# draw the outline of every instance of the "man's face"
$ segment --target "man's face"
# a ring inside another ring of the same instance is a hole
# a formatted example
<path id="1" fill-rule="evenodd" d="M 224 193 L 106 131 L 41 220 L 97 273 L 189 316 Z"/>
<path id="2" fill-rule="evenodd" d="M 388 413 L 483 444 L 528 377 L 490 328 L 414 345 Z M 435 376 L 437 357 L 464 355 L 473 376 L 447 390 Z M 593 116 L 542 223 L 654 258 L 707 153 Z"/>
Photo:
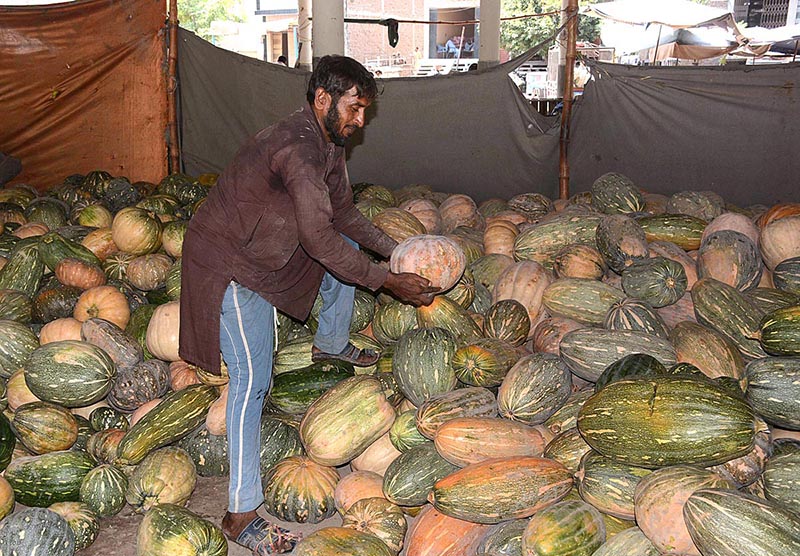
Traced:
<path id="1" fill-rule="evenodd" d="M 357 96 L 357 88 L 353 87 L 342 95 L 335 104 L 331 105 L 323 121 L 331 142 L 338 146 L 344 146 L 347 139 L 351 137 L 355 130 L 364 126 L 365 120 L 365 110 L 371 104 L 370 100 Z"/>

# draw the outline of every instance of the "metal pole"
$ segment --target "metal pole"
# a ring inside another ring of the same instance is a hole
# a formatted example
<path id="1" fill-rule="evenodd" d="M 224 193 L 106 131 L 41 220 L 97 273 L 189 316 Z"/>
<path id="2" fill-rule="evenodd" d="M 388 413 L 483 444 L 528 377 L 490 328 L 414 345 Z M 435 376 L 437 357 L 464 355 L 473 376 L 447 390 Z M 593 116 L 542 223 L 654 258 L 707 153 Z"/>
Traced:
<path id="1" fill-rule="evenodd" d="M 657 38 L 657 42 L 655 48 L 653 58 L 652 65 L 655 66 L 657 58 L 658 51 L 660 44 L 660 39 L 663 27 L 662 25 L 659 25 L 659 30 Z"/>
<path id="2" fill-rule="evenodd" d="M 569 129 L 573 100 L 573 87 L 578 21 L 578 0 L 569 0 L 566 15 L 569 19 L 567 26 L 567 45 L 563 105 L 561 116 L 559 151 L 560 166 L 559 179 L 559 197 L 564 200 L 569 198 L 569 166 L 567 157 L 568 153 Z"/>
<path id="3" fill-rule="evenodd" d="M 180 172 L 180 148 L 178 140 L 177 103 L 176 91 L 178 82 L 177 77 L 178 23 L 178 11 L 177 0 L 169 0 L 168 26 L 169 36 L 167 93 L 168 111 L 168 122 L 169 142 L 168 146 L 169 160 L 169 169 L 170 173 Z"/>
<path id="4" fill-rule="evenodd" d="M 799 39 L 795 41 L 795 48 L 794 50 L 792 62 L 795 62 L 796 60 L 797 55 L 798 51 L 798 47 L 800 46 L 800 39 Z"/>

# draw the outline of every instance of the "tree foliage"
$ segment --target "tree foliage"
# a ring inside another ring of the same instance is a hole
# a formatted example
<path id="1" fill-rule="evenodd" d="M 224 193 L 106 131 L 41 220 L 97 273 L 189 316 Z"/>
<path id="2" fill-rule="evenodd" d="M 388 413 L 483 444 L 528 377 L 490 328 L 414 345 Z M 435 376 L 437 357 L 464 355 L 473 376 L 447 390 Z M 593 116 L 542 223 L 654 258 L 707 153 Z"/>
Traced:
<path id="1" fill-rule="evenodd" d="M 559 15 L 544 16 L 506 21 L 502 21 L 500 43 L 502 48 L 509 52 L 512 57 L 522 53 L 543 41 L 548 40 L 539 52 L 544 56 L 548 48 L 555 42 L 555 38 L 547 39 L 554 36 L 555 31 L 560 25 L 560 19 Z M 561 0 L 502 0 L 502 17 L 527 14 L 557 12 L 561 9 Z M 599 42 L 600 19 L 593 17 L 579 15 L 578 36 L 578 41 L 584 41 Z"/>
<path id="2" fill-rule="evenodd" d="M 239 3 L 235 0 L 178 0 L 178 14 L 180 26 L 207 40 L 211 40 L 211 21 L 228 21 L 243 22 L 244 18 L 239 12 Z"/>

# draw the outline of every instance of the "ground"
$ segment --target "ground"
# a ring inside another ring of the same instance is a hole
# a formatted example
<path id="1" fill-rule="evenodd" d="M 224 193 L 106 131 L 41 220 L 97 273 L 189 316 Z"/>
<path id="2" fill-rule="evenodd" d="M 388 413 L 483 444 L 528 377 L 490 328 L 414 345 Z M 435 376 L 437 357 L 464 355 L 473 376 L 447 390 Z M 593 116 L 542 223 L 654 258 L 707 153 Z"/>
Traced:
<path id="1" fill-rule="evenodd" d="M 126 506 L 117 516 L 101 519 L 98 539 L 88 548 L 78 553 L 81 556 L 136 556 L 136 540 L 137 532 L 142 516 L 133 512 L 131 506 Z M 219 527 L 227 505 L 227 493 L 228 477 L 203 478 L 199 476 L 196 488 L 187 507 Z M 258 512 L 269 520 L 280 524 L 294 531 L 299 531 L 306 535 L 322 527 L 341 526 L 341 519 L 337 514 L 317 525 L 306 524 L 284 523 L 267 514 L 262 508 Z M 250 556 L 251 552 L 233 543 L 229 543 L 229 556 Z"/>

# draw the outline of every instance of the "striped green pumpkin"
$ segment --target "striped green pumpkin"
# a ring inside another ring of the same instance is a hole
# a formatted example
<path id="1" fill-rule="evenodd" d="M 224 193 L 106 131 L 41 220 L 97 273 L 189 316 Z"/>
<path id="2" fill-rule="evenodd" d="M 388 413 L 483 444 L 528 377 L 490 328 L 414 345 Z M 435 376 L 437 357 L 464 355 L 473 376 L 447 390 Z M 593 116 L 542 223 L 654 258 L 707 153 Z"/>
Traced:
<path id="1" fill-rule="evenodd" d="M 392 364 L 392 371 L 402 392 L 414 405 L 418 406 L 431 396 L 449 391 L 455 388 L 457 381 L 452 361 L 456 351 L 456 341 L 452 333 L 442 328 L 424 328 L 412 330 L 402 336 L 396 346 Z"/>
<path id="2" fill-rule="evenodd" d="M 560 355 L 572 372 L 585 380 L 595 382 L 609 365 L 626 355 L 634 353 L 642 353 L 656 357 L 666 368 L 674 365 L 677 361 L 675 350 L 669 342 L 661 338 L 641 332 L 617 330 L 613 331 L 596 328 L 584 328 L 569 332 L 563 338 L 559 347 Z"/>
<path id="3" fill-rule="evenodd" d="M 579 492 L 582 499 L 604 513 L 626 520 L 634 520 L 634 493 L 638 483 L 653 470 L 616 462 L 595 452 L 589 452 L 582 459 L 576 478 Z"/>
<path id="4" fill-rule="evenodd" d="M 128 487 L 128 479 L 124 472 L 114 465 L 108 464 L 101 464 L 87 473 L 82 480 L 80 488 L 80 501 L 87 505 L 98 517 L 110 517 L 120 512 L 126 503 L 125 494 Z"/>
<path id="5" fill-rule="evenodd" d="M 646 260 L 649 255 L 644 231 L 635 220 L 622 214 L 605 216 L 598 226 L 596 232 L 596 246 L 610 269 L 620 273 L 635 263 Z"/>
<path id="6" fill-rule="evenodd" d="M 80 487 L 84 477 L 94 466 L 94 462 L 90 456 L 84 452 L 74 451 L 58 451 L 40 455 L 19 457 L 12 460 L 5 472 L 5 478 L 14 490 L 16 500 L 20 503 L 29 506 L 46 507 L 53 503 L 79 500 Z"/>
<path id="7" fill-rule="evenodd" d="M 402 413 L 398 416 L 390 429 L 389 434 L 390 441 L 395 448 L 402 453 L 420 445 L 430 441 L 420 433 L 416 426 L 416 410 L 412 409 Z"/>
<path id="8" fill-rule="evenodd" d="M 638 527 L 631 527 L 610 538 L 594 552 L 592 556 L 660 556 L 660 552 Z"/>
<path id="9" fill-rule="evenodd" d="M 30 298 L 34 297 L 39 287 L 44 270 L 44 266 L 38 252 L 38 238 L 34 237 L 20 240 L 16 244 L 8 257 L 8 261 L 0 271 L 0 290 L 14 290 L 21 291 Z"/>
<path id="10" fill-rule="evenodd" d="M 644 231 L 647 242 L 664 241 L 674 243 L 687 252 L 700 248 L 703 231 L 707 225 L 706 221 L 698 217 L 684 214 L 662 214 L 638 218 L 637 221 Z"/>
<path id="11" fill-rule="evenodd" d="M 101 349 L 89 343 L 75 340 L 64 340 L 46 344 L 33 351 L 23 366 L 26 383 L 34 395 L 43 400 L 69 407 L 81 407 L 93 404 L 105 397 L 111 388 L 116 374 L 116 368 L 110 357 Z"/>
<path id="12" fill-rule="evenodd" d="M 645 301 L 652 307 L 657 308 L 673 304 L 683 296 L 687 288 L 687 278 L 683 266 L 678 262 L 662 257 L 656 257 L 639 261 L 622 271 L 622 283 L 623 289 L 628 296 Z"/>
<path id="13" fill-rule="evenodd" d="M 163 556 L 167 555 L 184 556 L 225 556 L 229 553 L 227 541 L 221 530 L 210 522 L 182 507 L 172 504 L 163 504 L 151 508 L 140 523 L 137 535 L 137 556 Z"/>
<path id="14" fill-rule="evenodd" d="M 778 264 L 775 268 L 772 275 L 773 281 L 777 289 L 790 293 L 796 296 L 800 294 L 800 256 L 786 259 Z"/>
<path id="15" fill-rule="evenodd" d="M 68 524 L 73 533 L 75 540 L 75 550 L 81 550 L 91 545 L 95 540 L 99 532 L 99 525 L 97 517 L 91 509 L 86 504 L 79 502 L 60 502 L 51 505 L 48 509 L 60 515 Z"/>
<path id="16" fill-rule="evenodd" d="M 420 328 L 442 328 L 449 331 L 461 345 L 474 341 L 482 337 L 480 328 L 465 309 L 454 301 L 442 295 L 437 295 L 432 303 L 426 306 L 417 307 L 416 311 L 417 317 L 417 323 Z"/>
<path id="17" fill-rule="evenodd" d="M 426 400 L 416 411 L 416 426 L 420 433 L 429 439 L 433 439 L 438 428 L 447 421 L 453 419 L 461 417 L 497 417 L 498 409 L 497 400 L 492 392 L 486 388 L 480 387 L 467 387 L 436 395 Z"/>
<path id="18" fill-rule="evenodd" d="M 125 497 L 128 504 L 138 513 L 143 513 L 155 505 L 167 503 L 185 505 L 195 488 L 197 476 L 193 461 L 186 451 L 176 446 L 167 446 L 150 453 L 138 464 L 129 478 Z"/>
<path id="19" fill-rule="evenodd" d="M 603 327 L 609 330 L 629 330 L 642 332 L 667 339 L 669 335 L 667 327 L 662 317 L 645 301 L 628 297 L 615 303 L 609 308 L 604 320 Z"/>
<path id="20" fill-rule="evenodd" d="M 297 546 L 294 552 L 294 556 L 337 556 L 341 555 L 356 556 L 392 556 L 393 552 L 384 542 L 374 535 L 346 527 L 325 527 L 314 532 L 302 540 Z"/>
<path id="21" fill-rule="evenodd" d="M 684 508 L 684 518 L 694 543 L 704 556 L 783 556 L 800 553 L 800 517 L 781 505 L 733 490 L 699 490 L 690 496 Z"/>
<path id="22" fill-rule="evenodd" d="M 559 251 L 569 245 L 575 243 L 594 246 L 596 229 L 602 219 L 602 215 L 586 214 L 573 214 L 565 213 L 555 216 L 544 223 L 537 224 L 523 230 L 516 238 L 514 243 L 513 254 L 514 259 L 518 261 L 527 260 L 533 260 L 548 268 L 552 266 L 554 258 Z"/>
<path id="23" fill-rule="evenodd" d="M 759 321 L 761 316 L 755 307 L 736 289 L 726 284 L 710 278 L 704 278 L 697 281 L 691 291 L 691 296 L 698 322 L 714 329 L 726 336 L 737 346 L 744 356 L 752 358 L 764 357 L 766 354 L 758 341 Z"/>
<path id="24" fill-rule="evenodd" d="M 378 307 L 375 311 L 372 323 L 373 331 L 376 339 L 384 345 L 390 345 L 396 343 L 402 335 L 416 327 L 417 324 L 415 307 L 393 300 Z"/>
<path id="25" fill-rule="evenodd" d="M 591 186 L 591 205 L 605 214 L 627 214 L 645 211 L 645 202 L 640 191 L 629 177 L 619 173 L 609 172 L 597 178 Z"/>
<path id="26" fill-rule="evenodd" d="M 568 318 L 584 324 L 597 325 L 602 325 L 609 310 L 614 304 L 624 299 L 625 295 L 623 291 L 605 283 L 589 279 L 561 278 L 550 284 L 544 291 L 542 301 L 549 314 L 553 316 Z"/>
<path id="27" fill-rule="evenodd" d="M 453 359 L 453 367 L 457 377 L 462 382 L 469 385 L 490 387 L 497 386 L 501 383 L 509 370 L 519 358 L 520 354 L 519 350 L 505 341 L 495 338 L 481 338 L 459 348 L 456 352 Z"/>
<path id="28" fill-rule="evenodd" d="M 754 444 L 756 420 L 752 409 L 744 400 L 733 396 L 706 380 L 667 375 L 619 381 L 610 384 L 586 400 L 579 413 L 577 425 L 582 436 L 593 449 L 618 462 L 649 468 L 680 464 L 714 465 L 744 455 L 752 449 Z"/>
<path id="29" fill-rule="evenodd" d="M 765 494 L 767 499 L 783 505 L 788 508 L 800 508 L 800 448 L 771 456 L 766 464 L 763 474 L 763 479 Z"/>
<path id="30" fill-rule="evenodd" d="M 780 427 L 795 430 L 800 430 L 800 357 L 765 357 L 749 362 L 745 369 L 745 376 L 747 384 L 746 398 L 756 412 L 769 422 Z"/>
<path id="31" fill-rule="evenodd" d="M 14 371 L 20 368 L 33 351 L 39 347 L 39 340 L 29 326 L 13 320 L 0 319 L 0 377 L 8 379 Z"/>
<path id="32" fill-rule="evenodd" d="M 390 463 L 384 474 L 383 483 L 383 492 L 389 501 L 402 506 L 417 506 L 425 503 L 429 493 L 438 480 L 458 470 L 457 466 L 444 459 L 437 451 L 433 442 L 426 442 L 403 453 Z"/>
<path id="33" fill-rule="evenodd" d="M 78 432 L 78 424 L 72 413 L 62 406 L 40 401 L 23 404 L 16 409 L 12 422 L 15 433 L 27 450 L 34 454 L 41 454 L 69 449 L 77 440 Z"/>
<path id="34" fill-rule="evenodd" d="M 498 391 L 498 404 L 500 415 L 506 418 L 530 424 L 538 424 L 544 422 L 567 401 L 571 392 L 571 374 L 562 360 L 557 355 L 537 353 L 522 357 L 512 368 L 506 376 Z"/>
<path id="35" fill-rule="evenodd" d="M 118 456 L 117 463 L 123 465 L 138 464 L 150 452 L 162 446 L 175 442 L 192 431 L 203 422 L 210 406 L 218 397 L 214 387 L 198 384 L 166 395 L 158 405 L 151 410 L 126 433 L 119 445 L 117 452 Z"/>
<path id="36" fill-rule="evenodd" d="M 772 355 L 787 356 L 800 356 L 800 303 L 774 311 L 764 316 L 760 323 L 758 336 L 763 350 Z"/>
<path id="37" fill-rule="evenodd" d="M 530 318 L 526 309 L 520 302 L 514 299 L 504 299 L 493 304 L 486 313 L 484 317 L 483 328 L 484 335 L 488 338 L 494 338 L 505 341 L 512 345 L 521 346 L 526 340 L 530 332 L 531 325 Z"/>
<path id="38" fill-rule="evenodd" d="M 604 521 L 599 511 L 590 505 L 581 501 L 565 500 L 537 512 L 531 519 L 522 535 L 522 544 L 523 554 L 539 556 L 592 556 L 605 540 L 606 534 Z"/>

